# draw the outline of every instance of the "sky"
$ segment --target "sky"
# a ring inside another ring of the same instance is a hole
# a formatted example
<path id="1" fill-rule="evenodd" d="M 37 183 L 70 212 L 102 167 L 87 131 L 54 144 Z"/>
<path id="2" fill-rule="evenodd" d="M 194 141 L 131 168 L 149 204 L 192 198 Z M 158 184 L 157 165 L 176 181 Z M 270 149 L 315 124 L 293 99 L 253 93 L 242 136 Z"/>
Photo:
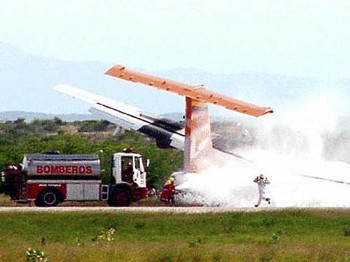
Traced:
<path id="1" fill-rule="evenodd" d="M 156 70 L 168 70 L 176 68 L 191 68 L 213 73 L 228 74 L 246 72 L 258 72 L 332 80 L 349 78 L 350 58 L 350 2 L 339 0 L 283 0 L 219 0 L 215 1 L 201 0 L 179 0 L 175 1 L 157 0 L 77 0 L 73 1 L 61 0 L 0 0 L 0 42 L 10 44 L 26 52 L 68 61 L 97 61 L 115 64 L 122 64 L 134 68 L 146 68 L 151 71 Z"/>

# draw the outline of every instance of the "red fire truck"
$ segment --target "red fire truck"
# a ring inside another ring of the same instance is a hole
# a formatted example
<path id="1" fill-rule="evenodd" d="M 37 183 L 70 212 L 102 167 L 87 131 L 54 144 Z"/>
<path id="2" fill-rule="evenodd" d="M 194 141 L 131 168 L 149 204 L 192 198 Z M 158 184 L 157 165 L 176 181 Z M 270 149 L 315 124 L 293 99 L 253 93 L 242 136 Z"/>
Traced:
<path id="1" fill-rule="evenodd" d="M 141 155 L 127 150 L 125 152 L 113 154 L 111 160 L 111 183 L 103 186 L 101 178 L 101 162 L 98 155 L 87 155 L 77 154 L 73 155 L 53 154 L 25 154 L 21 164 L 8 166 L 2 174 L 2 180 L 5 193 L 10 195 L 11 199 L 20 203 L 27 203 L 33 200 L 37 206 L 56 206 L 60 203 L 66 201 L 106 201 L 111 206 L 129 206 L 131 202 L 147 198 L 148 190 L 146 186 L 146 166 L 148 166 L 149 162 L 145 165 Z"/>

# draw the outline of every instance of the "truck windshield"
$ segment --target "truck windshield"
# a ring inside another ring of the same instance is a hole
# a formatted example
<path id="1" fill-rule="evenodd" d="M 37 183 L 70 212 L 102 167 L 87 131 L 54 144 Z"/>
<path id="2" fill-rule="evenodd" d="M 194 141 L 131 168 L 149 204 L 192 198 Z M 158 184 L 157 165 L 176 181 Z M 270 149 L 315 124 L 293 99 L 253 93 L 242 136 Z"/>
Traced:
<path id="1" fill-rule="evenodd" d="M 122 171 L 126 171 L 131 168 L 132 168 L 133 158 L 132 156 L 123 156 L 122 159 Z"/>

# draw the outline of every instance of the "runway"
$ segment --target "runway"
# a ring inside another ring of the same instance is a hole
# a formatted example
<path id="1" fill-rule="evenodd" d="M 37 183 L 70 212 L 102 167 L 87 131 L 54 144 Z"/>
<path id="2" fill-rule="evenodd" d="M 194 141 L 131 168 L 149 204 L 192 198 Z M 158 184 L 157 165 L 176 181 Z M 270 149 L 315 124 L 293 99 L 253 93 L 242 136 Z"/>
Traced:
<path id="1" fill-rule="evenodd" d="M 107 206 L 99 207 L 51 207 L 47 208 L 39 207 L 27 207 L 0 207 L 0 213 L 13 212 L 26 212 L 24 213 L 39 212 L 57 213 L 64 212 L 106 212 L 110 213 L 115 212 L 140 212 L 177 213 L 185 213 L 190 214 L 203 213 L 230 213 L 263 212 L 271 212 L 287 210 L 336 210 L 349 211 L 350 213 L 350 208 L 336 208 L 332 207 L 326 208 L 325 207 L 321 208 L 293 208 L 289 207 L 285 208 L 271 207 L 261 207 L 257 208 L 251 207 L 244 208 L 212 207 L 105 207 Z"/>

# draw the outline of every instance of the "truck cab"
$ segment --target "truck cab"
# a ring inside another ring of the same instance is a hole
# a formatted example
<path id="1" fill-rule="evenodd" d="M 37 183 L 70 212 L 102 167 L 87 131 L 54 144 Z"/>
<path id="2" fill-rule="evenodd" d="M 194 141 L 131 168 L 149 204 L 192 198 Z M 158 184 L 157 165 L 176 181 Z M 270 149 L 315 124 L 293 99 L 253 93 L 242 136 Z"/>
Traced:
<path id="1" fill-rule="evenodd" d="M 146 183 L 146 168 L 148 165 L 148 159 L 146 165 L 144 164 L 142 156 L 127 150 L 120 153 L 116 153 L 112 155 L 111 166 L 111 184 L 109 190 L 110 191 L 108 203 L 113 206 L 128 206 L 131 201 L 136 201 L 147 197 L 148 190 Z"/>
<path id="2" fill-rule="evenodd" d="M 146 172 L 142 157 L 140 154 L 130 153 L 116 153 L 112 155 L 112 171 L 111 175 L 112 177 L 112 181 L 117 184 L 120 183 L 136 183 L 140 187 L 146 187 Z"/>

